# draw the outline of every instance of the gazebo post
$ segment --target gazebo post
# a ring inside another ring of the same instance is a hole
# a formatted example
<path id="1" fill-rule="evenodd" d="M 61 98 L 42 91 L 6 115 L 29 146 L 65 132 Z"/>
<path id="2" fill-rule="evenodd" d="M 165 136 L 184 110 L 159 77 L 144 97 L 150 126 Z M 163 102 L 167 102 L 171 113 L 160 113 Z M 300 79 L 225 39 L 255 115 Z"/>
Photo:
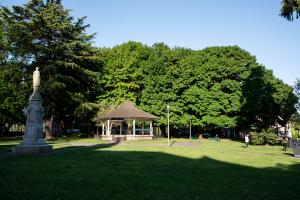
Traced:
<path id="1" fill-rule="evenodd" d="M 107 135 L 111 135 L 110 124 L 110 120 L 108 118 L 107 123 Z"/>
<path id="2" fill-rule="evenodd" d="M 135 120 L 133 120 L 133 135 L 135 135 Z"/>
<path id="3" fill-rule="evenodd" d="M 104 135 L 104 131 L 105 127 L 103 121 L 102 123 L 102 135 Z"/>
<path id="4" fill-rule="evenodd" d="M 152 120 L 150 123 L 150 135 L 153 135 L 153 131 Z"/>
<path id="5" fill-rule="evenodd" d="M 122 122 L 120 122 L 120 135 L 122 135 Z"/>

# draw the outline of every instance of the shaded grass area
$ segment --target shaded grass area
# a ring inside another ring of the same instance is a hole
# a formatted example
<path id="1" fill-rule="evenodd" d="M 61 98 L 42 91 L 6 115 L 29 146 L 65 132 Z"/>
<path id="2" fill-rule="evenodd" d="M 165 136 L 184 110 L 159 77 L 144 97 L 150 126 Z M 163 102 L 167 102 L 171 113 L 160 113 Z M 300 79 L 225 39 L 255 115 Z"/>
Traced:
<path id="1" fill-rule="evenodd" d="M 0 157 L 0 190 L 1 188 L 0 199 L 298 199 L 300 192 L 300 159 L 294 158 L 282 151 L 280 146 L 252 146 L 248 149 L 243 148 L 242 143 L 225 140 L 218 142 L 203 140 L 198 147 L 178 146 L 166 147 L 166 140 L 157 140 L 145 142 L 126 142 L 119 144 L 110 144 L 87 147 L 77 147 L 70 145 L 75 142 L 84 144 L 88 143 L 95 144 L 103 143 L 102 141 L 91 139 L 58 141 L 53 146 L 61 153 L 45 156 L 24 156 Z M 189 140 L 176 140 L 175 142 L 186 142 Z"/>
<path id="2" fill-rule="evenodd" d="M 54 145 L 54 148 L 59 148 L 68 146 L 72 145 L 81 144 L 86 144 L 105 143 L 104 141 L 100 140 L 96 140 L 93 138 L 81 138 L 80 136 L 76 135 L 68 137 L 63 137 L 53 140 L 46 141 L 48 144 L 53 145 Z M 22 137 L 11 137 L 7 138 L 0 138 L 0 153 L 6 152 L 10 152 L 12 147 L 22 142 Z"/>
<path id="3" fill-rule="evenodd" d="M 0 153 L 9 152 L 10 152 L 12 147 L 18 144 L 22 141 L 22 137 L 13 137 L 11 138 L 0 138 Z"/>

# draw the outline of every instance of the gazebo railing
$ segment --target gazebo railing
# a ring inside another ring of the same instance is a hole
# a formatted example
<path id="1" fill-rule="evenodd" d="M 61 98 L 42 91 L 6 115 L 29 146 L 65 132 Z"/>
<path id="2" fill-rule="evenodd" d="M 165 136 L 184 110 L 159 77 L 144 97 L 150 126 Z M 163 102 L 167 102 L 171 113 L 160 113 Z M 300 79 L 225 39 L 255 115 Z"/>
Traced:
<path id="1" fill-rule="evenodd" d="M 130 130 L 127 129 L 123 129 L 122 128 L 121 133 L 119 128 L 111 128 L 110 131 L 111 129 L 111 134 L 114 135 L 133 135 L 132 129 Z M 138 135 L 150 135 L 150 128 L 136 128 L 135 130 L 135 134 Z M 107 129 L 104 129 L 104 133 L 106 133 Z"/>
<path id="2" fill-rule="evenodd" d="M 142 135 L 144 131 L 144 134 L 150 134 L 150 128 L 136 128 L 135 130 L 137 135 Z"/>

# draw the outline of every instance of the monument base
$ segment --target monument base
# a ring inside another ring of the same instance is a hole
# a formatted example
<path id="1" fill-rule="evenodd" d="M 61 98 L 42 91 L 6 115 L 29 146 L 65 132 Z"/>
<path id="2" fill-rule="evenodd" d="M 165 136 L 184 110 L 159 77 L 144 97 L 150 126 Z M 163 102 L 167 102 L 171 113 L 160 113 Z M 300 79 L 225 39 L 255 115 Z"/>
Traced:
<path id="1" fill-rule="evenodd" d="M 27 145 L 21 144 L 14 147 L 13 146 L 12 152 L 18 154 L 32 154 L 47 153 L 51 153 L 53 151 L 52 146 L 48 145 L 49 144 L 37 145 Z"/>
<path id="2" fill-rule="evenodd" d="M 300 146 L 296 146 L 293 150 L 294 150 L 294 157 L 300 158 Z"/>

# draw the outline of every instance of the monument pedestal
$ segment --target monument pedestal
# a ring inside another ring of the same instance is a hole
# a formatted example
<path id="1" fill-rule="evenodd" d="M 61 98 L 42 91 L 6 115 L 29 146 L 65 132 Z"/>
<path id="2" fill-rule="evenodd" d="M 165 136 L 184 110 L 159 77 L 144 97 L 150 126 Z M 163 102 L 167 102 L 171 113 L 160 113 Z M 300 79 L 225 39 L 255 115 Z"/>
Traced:
<path id="1" fill-rule="evenodd" d="M 51 146 L 47 144 L 43 145 L 25 145 L 21 144 L 14 147 L 12 152 L 18 154 L 35 154 L 44 153 L 48 153 L 52 152 L 52 146 Z"/>
<path id="2" fill-rule="evenodd" d="M 294 152 L 294 157 L 300 158 L 300 143 L 298 145 L 297 144 L 293 150 Z"/>
<path id="3" fill-rule="evenodd" d="M 16 146 L 12 149 L 12 152 L 18 154 L 29 154 L 46 153 L 50 153 L 52 150 L 52 146 L 48 145 L 44 140 L 43 127 L 43 118 L 44 110 L 42 106 L 42 99 L 39 93 L 37 88 L 35 88 L 32 95 L 30 97 L 29 101 L 29 105 L 26 112 L 27 117 L 24 138 L 22 143 Z"/>

